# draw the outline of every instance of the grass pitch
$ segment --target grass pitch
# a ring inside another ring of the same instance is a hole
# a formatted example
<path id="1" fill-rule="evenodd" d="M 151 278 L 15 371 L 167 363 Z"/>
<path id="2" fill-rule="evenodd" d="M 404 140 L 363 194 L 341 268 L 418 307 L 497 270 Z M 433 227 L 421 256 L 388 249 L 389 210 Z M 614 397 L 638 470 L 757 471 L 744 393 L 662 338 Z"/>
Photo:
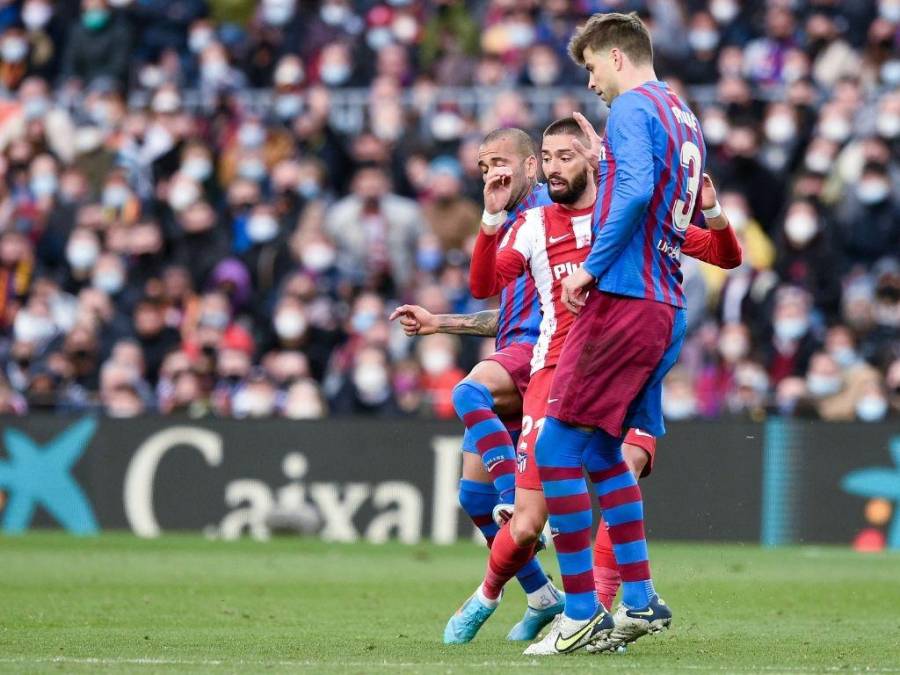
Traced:
<path id="1" fill-rule="evenodd" d="M 663 636 L 641 640 L 624 655 L 578 655 L 539 660 L 521 656 L 525 644 L 505 642 L 505 632 L 520 616 L 525 601 L 519 587 L 511 588 L 498 611 L 471 645 L 449 648 L 440 643 L 445 620 L 475 587 L 484 566 L 484 551 L 469 543 L 451 547 L 340 545 L 294 539 L 267 542 L 217 542 L 179 535 L 145 542 L 124 534 L 78 539 L 61 534 L 32 534 L 19 538 L 0 538 L 0 670 L 7 672 L 143 672 L 478 673 L 621 671 L 632 672 L 786 672 L 853 671 L 900 672 L 900 555 L 862 555 L 834 548 L 803 548 L 768 551 L 749 546 L 650 544 L 657 584 L 676 614 L 673 629 Z M 543 553 L 547 568 L 556 568 L 551 554 Z"/>

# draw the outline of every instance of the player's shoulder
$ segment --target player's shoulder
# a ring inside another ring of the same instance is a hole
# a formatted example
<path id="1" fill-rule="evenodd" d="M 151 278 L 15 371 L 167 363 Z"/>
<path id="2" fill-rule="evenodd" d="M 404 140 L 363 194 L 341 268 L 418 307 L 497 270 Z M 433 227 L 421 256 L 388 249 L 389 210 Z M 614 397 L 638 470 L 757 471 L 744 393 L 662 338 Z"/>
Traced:
<path id="1" fill-rule="evenodd" d="M 643 85 L 642 86 L 632 89 L 621 94 L 615 99 L 611 112 L 618 117 L 622 117 L 637 112 L 645 112 L 652 115 L 656 113 L 657 109 L 657 99 L 649 85 Z"/>
<path id="2" fill-rule="evenodd" d="M 548 187 L 546 183 L 537 183 L 533 188 L 530 194 L 531 200 L 531 205 L 534 207 L 546 206 L 553 203 L 549 195 Z"/>
<path id="3" fill-rule="evenodd" d="M 531 239 L 540 228 L 540 225 L 543 220 L 543 210 L 546 206 L 536 206 L 529 208 L 524 208 L 519 212 L 518 216 L 513 224 L 507 231 L 500 244 L 501 249 L 512 245 L 521 245 Z"/>

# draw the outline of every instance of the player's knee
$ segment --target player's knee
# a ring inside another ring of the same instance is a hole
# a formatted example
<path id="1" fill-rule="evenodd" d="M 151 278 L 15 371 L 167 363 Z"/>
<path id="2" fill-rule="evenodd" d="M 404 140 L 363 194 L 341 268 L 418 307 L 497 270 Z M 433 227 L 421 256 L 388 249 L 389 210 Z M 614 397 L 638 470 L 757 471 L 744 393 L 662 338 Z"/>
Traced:
<path id="1" fill-rule="evenodd" d="M 544 519 L 541 514 L 517 510 L 514 514 L 509 524 L 511 537 L 518 546 L 527 546 L 533 544 L 539 537 L 544 525 Z"/>
<path id="2" fill-rule="evenodd" d="M 465 380 L 476 383 L 484 387 L 491 399 L 494 410 L 501 414 L 517 414 L 521 412 L 521 396 L 510 374 L 496 362 L 488 360 L 480 363 L 471 371 Z"/>
<path id="3" fill-rule="evenodd" d="M 460 483 L 458 500 L 461 508 L 470 516 L 490 514 L 493 505 L 496 501 L 496 494 L 491 483 L 479 483 L 472 481 L 463 479 Z"/>
<path id="4" fill-rule="evenodd" d="M 465 379 L 457 384 L 454 388 L 452 394 L 452 400 L 455 411 L 460 418 L 472 411 L 479 408 L 491 408 L 493 404 L 492 398 L 489 391 L 480 383 Z"/>
<path id="5" fill-rule="evenodd" d="M 646 451 L 639 447 L 628 444 L 623 444 L 622 448 L 624 460 L 629 469 L 635 478 L 639 478 L 647 464 L 649 459 Z"/>

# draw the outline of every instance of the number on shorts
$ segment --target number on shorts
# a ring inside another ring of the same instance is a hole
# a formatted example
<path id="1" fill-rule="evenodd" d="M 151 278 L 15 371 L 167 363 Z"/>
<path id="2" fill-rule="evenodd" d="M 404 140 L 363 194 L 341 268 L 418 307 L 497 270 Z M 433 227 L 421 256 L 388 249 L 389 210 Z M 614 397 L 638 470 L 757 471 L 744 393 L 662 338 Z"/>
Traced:
<path id="1" fill-rule="evenodd" d="M 687 201 L 679 199 L 674 202 L 672 214 L 674 227 L 679 231 L 685 231 L 690 224 L 699 192 L 701 177 L 701 155 L 699 147 L 691 141 L 687 141 L 681 146 L 680 159 L 681 165 L 687 169 L 687 188 L 686 193 Z"/>
<path id="2" fill-rule="evenodd" d="M 540 431 L 544 424 L 546 418 L 540 418 L 535 422 L 531 416 L 525 415 L 522 421 L 522 429 L 520 435 L 520 440 L 518 448 L 523 452 L 528 448 L 527 439 L 532 430 L 536 431 L 535 438 L 539 435 Z"/>

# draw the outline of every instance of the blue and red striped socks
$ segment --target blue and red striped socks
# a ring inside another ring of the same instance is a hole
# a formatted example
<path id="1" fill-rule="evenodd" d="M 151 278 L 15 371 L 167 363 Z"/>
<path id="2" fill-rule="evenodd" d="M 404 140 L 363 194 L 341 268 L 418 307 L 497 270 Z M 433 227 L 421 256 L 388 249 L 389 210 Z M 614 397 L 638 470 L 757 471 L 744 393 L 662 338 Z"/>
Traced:
<path id="1" fill-rule="evenodd" d="M 490 475 L 502 503 L 513 503 L 515 488 L 515 449 L 513 441 L 507 428 L 494 411 L 494 399 L 488 388 L 478 382 L 463 380 L 453 389 L 453 402 L 455 411 L 465 426 L 464 448 L 475 448 L 480 456 L 484 466 Z"/>
<path id="2" fill-rule="evenodd" d="M 488 548 L 492 548 L 499 529 L 492 518 L 492 510 L 498 502 L 498 495 L 493 485 L 465 479 L 461 479 L 459 486 L 459 503 L 482 533 L 487 541 Z M 540 563 L 533 555 L 529 560 L 519 567 L 515 575 L 526 594 L 535 592 L 547 584 L 549 580 Z"/>
<path id="3" fill-rule="evenodd" d="M 550 523 L 566 596 L 565 616 L 577 620 L 585 620 L 594 615 L 598 606 L 593 577 L 592 544 L 591 528 L 592 522 L 591 500 L 583 474 L 582 459 L 585 448 L 593 436 L 589 433 L 548 416 L 538 438 L 535 453 L 547 505 Z"/>
<path id="4" fill-rule="evenodd" d="M 622 582 L 622 602 L 628 608 L 642 608 L 647 606 L 655 593 L 650 572 L 648 552 L 644 529 L 642 495 L 636 479 L 625 462 L 621 450 L 621 441 L 601 430 L 596 430 L 584 456 L 584 463 L 599 498 L 603 516 L 607 523 L 609 536 Z"/>

